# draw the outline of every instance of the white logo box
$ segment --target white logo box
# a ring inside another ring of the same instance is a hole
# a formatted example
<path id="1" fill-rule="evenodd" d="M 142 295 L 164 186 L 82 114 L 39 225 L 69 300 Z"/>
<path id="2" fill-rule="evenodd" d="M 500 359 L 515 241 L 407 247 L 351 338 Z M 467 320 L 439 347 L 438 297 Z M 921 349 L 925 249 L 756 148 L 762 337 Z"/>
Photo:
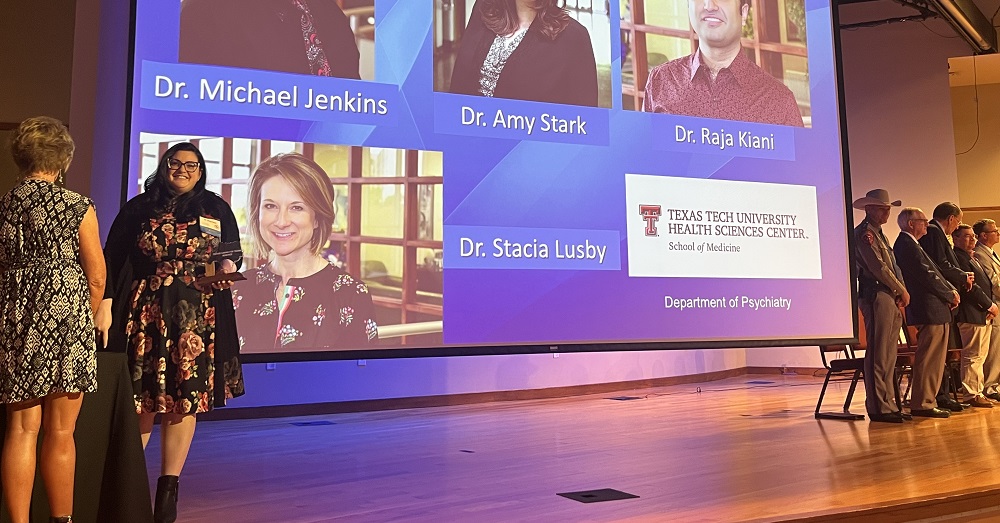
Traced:
<path id="1" fill-rule="evenodd" d="M 631 277 L 674 277 L 818 279 L 822 278 L 816 194 L 816 188 L 811 186 L 630 174 L 626 174 L 626 193 L 628 270 Z M 655 223 L 656 236 L 647 236 L 647 219 L 640 214 L 640 205 L 661 205 L 661 214 Z"/>

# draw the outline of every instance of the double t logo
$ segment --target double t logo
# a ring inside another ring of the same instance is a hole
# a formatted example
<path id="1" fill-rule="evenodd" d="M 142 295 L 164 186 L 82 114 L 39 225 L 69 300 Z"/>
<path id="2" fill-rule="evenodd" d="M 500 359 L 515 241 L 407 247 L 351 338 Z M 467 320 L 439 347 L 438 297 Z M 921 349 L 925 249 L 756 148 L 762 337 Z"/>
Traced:
<path id="1" fill-rule="evenodd" d="M 639 213 L 646 222 L 645 235 L 648 236 L 657 236 L 657 229 L 656 224 L 662 214 L 661 207 L 660 205 L 639 205 Z"/>

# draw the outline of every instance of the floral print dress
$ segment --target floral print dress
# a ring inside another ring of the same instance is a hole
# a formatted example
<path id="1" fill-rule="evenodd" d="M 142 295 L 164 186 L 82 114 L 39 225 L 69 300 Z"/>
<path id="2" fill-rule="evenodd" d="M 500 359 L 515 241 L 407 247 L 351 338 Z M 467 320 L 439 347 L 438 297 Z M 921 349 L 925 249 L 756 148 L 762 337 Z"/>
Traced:
<path id="1" fill-rule="evenodd" d="M 147 269 L 137 274 L 132 286 L 130 309 L 132 313 L 125 327 L 130 353 L 134 355 L 132 374 L 137 412 L 189 414 L 209 411 L 213 408 L 215 361 L 215 308 L 211 306 L 211 294 L 201 292 L 193 284 L 196 278 L 204 275 L 204 268 L 219 243 L 219 239 L 201 231 L 198 219 L 179 223 L 171 212 L 143 223 L 138 239 L 138 254 L 145 259 L 132 262 Z"/>
<path id="2" fill-rule="evenodd" d="M 322 350 L 326 348 L 347 349 L 363 349 L 378 344 L 378 330 L 372 298 L 366 285 L 330 263 L 315 274 L 302 278 L 290 278 L 282 288 L 282 278 L 270 270 L 268 265 L 246 271 L 247 280 L 238 282 L 233 286 L 233 297 L 241 348 L 245 352 L 288 352 Z"/>

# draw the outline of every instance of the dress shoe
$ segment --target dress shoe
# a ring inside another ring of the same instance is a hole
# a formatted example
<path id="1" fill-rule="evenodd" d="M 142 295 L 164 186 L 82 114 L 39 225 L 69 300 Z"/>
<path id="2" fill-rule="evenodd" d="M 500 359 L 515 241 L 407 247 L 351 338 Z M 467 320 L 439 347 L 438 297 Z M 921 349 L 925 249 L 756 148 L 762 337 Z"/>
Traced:
<path id="1" fill-rule="evenodd" d="M 930 409 L 919 409 L 911 410 L 911 415 L 915 417 L 947 418 L 950 416 L 950 413 L 946 410 L 939 408 L 934 408 Z"/>
<path id="2" fill-rule="evenodd" d="M 912 419 L 912 415 L 908 413 L 900 412 L 899 413 L 900 417 L 904 420 L 907 421 L 911 421 Z"/>
<path id="3" fill-rule="evenodd" d="M 1000 392 L 995 392 L 987 394 L 986 393 L 986 397 L 996 402 L 1000 402 Z"/>
<path id="4" fill-rule="evenodd" d="M 938 400 L 938 408 L 945 409 L 954 412 L 961 412 L 965 409 L 960 403 L 950 398 L 942 400 Z"/>
<path id="5" fill-rule="evenodd" d="M 903 418 L 898 414 L 900 413 L 892 413 L 869 415 L 869 417 L 872 422 L 895 423 L 903 423 Z"/>
<path id="6" fill-rule="evenodd" d="M 988 399 L 984 396 L 980 395 L 972 398 L 968 400 L 972 407 L 983 408 L 993 408 L 993 403 Z"/>

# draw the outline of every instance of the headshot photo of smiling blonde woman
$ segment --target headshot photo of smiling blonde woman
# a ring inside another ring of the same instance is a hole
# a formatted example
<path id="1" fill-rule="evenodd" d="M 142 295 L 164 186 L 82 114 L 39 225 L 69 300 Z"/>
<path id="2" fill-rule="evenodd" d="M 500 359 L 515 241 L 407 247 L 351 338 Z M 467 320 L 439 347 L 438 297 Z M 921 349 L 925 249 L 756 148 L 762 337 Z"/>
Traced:
<path id="1" fill-rule="evenodd" d="M 321 253 L 328 240 L 335 219 L 334 192 L 326 172 L 314 161 L 298 153 L 287 153 L 274 156 L 260 163 L 250 177 L 247 219 L 255 256 L 267 262 L 246 272 L 247 280 L 237 287 L 234 301 L 241 340 L 279 350 L 294 351 L 301 348 L 340 347 L 358 348 L 377 343 L 378 333 L 371 296 L 366 285 L 323 257 Z"/>

